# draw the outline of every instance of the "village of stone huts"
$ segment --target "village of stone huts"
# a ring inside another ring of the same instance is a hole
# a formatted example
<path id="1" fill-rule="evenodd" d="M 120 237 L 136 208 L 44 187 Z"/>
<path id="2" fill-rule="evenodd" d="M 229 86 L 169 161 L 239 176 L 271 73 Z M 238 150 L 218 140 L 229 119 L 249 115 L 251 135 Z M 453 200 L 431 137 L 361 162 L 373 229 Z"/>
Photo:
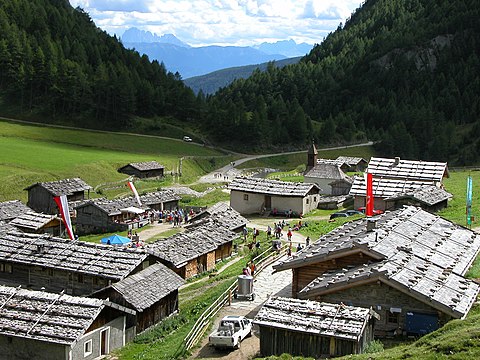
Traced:
<path id="1" fill-rule="evenodd" d="M 443 179 L 450 174 L 446 163 L 373 157 L 369 160 L 343 156 L 336 159 L 320 159 L 314 144 L 308 150 L 304 182 L 289 182 L 239 175 L 228 179 L 230 202 L 202 208 L 180 208 L 181 195 L 170 189 L 113 199 L 91 198 L 92 187 L 79 177 L 32 184 L 24 190 L 28 192 L 27 205 L 16 199 L 0 203 L 0 359 L 96 359 L 124 346 L 137 335 L 179 313 L 179 290 L 186 282 L 214 269 L 219 261 L 233 261 L 242 256 L 235 239 L 242 238 L 247 225 L 265 231 L 265 227 L 251 223 L 246 217 L 273 218 L 271 260 L 269 267 L 255 271 L 255 277 L 286 274 L 284 287 L 288 286 L 288 294 L 269 293 L 256 309 L 253 318 L 262 356 L 289 354 L 318 358 L 360 353 L 376 337 L 421 336 L 437 329 L 452 319 L 464 319 L 477 298 L 480 285 L 464 277 L 480 251 L 480 235 L 435 214 L 447 205 L 452 195 L 444 190 Z M 365 173 L 373 175 L 373 198 L 378 215 L 358 217 L 316 239 L 306 239 L 297 232 L 298 251 L 292 254 L 292 242 L 277 234 L 277 228 L 286 233 L 291 217 L 299 218 L 315 209 L 337 210 L 349 206 L 360 209 L 366 205 L 367 183 L 364 176 L 348 176 L 347 172 Z M 118 170 L 136 179 L 163 175 L 164 167 L 156 162 L 127 164 Z M 149 224 L 163 228 L 180 227 L 179 233 L 146 244 L 142 239 L 142 228 Z M 96 243 L 81 241 L 83 235 L 125 232 L 129 235 Z M 66 196 L 74 237 L 69 236 L 67 220 L 63 219 L 54 197 Z"/>

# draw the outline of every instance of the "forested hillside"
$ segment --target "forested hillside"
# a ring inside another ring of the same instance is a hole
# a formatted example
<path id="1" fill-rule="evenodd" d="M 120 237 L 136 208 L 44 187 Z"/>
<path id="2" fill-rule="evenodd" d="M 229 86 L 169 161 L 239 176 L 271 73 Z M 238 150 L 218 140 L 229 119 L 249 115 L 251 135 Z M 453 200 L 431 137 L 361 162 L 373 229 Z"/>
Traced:
<path id="1" fill-rule="evenodd" d="M 150 62 L 148 58 L 130 50 L 126 50 L 118 40 L 97 28 L 88 15 L 80 9 L 73 9 L 67 0 L 0 0 L 0 95 L 5 105 L 17 107 L 19 114 L 32 113 L 52 117 L 74 119 L 75 125 L 118 129 L 125 127 L 130 115 L 172 115 L 180 119 L 189 119 L 194 117 L 198 107 L 193 92 L 174 75 L 167 72 L 162 64 Z"/>
<path id="2" fill-rule="evenodd" d="M 270 67 L 267 72 L 256 71 L 248 80 L 238 80 L 209 99 L 210 110 L 207 127 L 212 129 L 211 133 L 218 141 L 231 137 L 240 137 L 243 145 L 298 145 L 313 137 L 321 144 L 357 142 L 368 139 L 380 141 L 378 148 L 383 155 L 449 161 L 459 164 L 479 163 L 480 151 L 480 23 L 480 2 L 476 0 L 368 0 L 346 23 L 330 35 L 298 64 L 280 68 Z"/>

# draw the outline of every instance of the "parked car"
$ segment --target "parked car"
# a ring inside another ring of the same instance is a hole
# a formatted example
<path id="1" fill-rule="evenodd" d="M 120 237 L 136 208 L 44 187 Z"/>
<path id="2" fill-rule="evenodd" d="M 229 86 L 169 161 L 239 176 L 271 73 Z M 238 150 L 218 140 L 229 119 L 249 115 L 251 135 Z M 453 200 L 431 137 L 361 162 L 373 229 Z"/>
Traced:
<path id="1" fill-rule="evenodd" d="M 192 139 L 188 136 L 183 136 L 183 141 L 188 142 L 192 142 Z"/>
<path id="2" fill-rule="evenodd" d="M 252 321 L 242 316 L 229 315 L 224 317 L 220 322 L 218 329 L 211 333 L 209 337 L 209 345 L 213 346 L 216 348 L 240 348 L 241 341 L 247 336 L 251 336 L 252 330 Z"/>
<path id="3" fill-rule="evenodd" d="M 350 215 L 345 211 L 339 211 L 341 212 L 336 212 L 330 215 L 330 220 L 337 218 L 344 217 L 349 217 Z"/>
<path id="4" fill-rule="evenodd" d="M 385 211 L 381 210 L 374 209 L 373 211 L 373 215 L 379 215 L 385 213 L 383 212 Z M 359 207 L 357 210 L 363 213 L 364 215 L 365 213 L 365 207 Z"/>
<path id="5" fill-rule="evenodd" d="M 351 209 L 350 210 L 346 210 L 345 213 L 346 213 L 350 216 L 359 215 L 364 215 L 364 213 L 360 211 Z"/>

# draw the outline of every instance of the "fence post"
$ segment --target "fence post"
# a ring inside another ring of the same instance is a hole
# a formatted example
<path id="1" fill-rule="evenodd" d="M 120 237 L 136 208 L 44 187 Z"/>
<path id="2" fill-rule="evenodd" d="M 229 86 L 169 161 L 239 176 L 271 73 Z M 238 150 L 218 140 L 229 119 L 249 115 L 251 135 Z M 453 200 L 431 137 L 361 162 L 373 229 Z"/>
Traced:
<path id="1" fill-rule="evenodd" d="M 232 300 L 232 290 L 230 288 L 229 292 L 228 303 L 229 306 L 231 306 Z"/>

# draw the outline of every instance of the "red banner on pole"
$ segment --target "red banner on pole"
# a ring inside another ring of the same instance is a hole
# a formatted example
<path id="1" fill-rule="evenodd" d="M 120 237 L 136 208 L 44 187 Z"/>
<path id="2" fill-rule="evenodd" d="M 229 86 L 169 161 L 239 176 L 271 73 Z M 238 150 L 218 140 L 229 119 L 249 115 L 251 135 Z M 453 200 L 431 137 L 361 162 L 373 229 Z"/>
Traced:
<path id="1" fill-rule="evenodd" d="M 61 217 L 65 225 L 68 235 L 71 240 L 74 240 L 74 236 L 72 227 L 71 222 L 70 216 L 67 199 L 66 195 L 64 195 L 60 196 L 54 197 L 54 200 L 58 207 L 60 212 Z"/>
<path id="2" fill-rule="evenodd" d="M 373 176 L 371 173 L 367 173 L 367 184 L 366 205 L 366 216 L 373 216 L 374 207 L 373 186 Z"/>

